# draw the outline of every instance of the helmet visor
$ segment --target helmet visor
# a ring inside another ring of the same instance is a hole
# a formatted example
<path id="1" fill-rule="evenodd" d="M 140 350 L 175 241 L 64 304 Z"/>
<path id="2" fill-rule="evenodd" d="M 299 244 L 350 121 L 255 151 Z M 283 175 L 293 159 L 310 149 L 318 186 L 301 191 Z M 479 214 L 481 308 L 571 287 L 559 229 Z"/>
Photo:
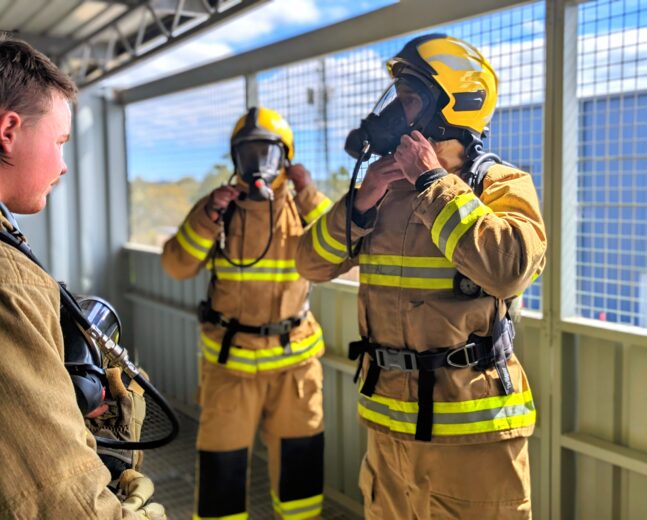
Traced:
<path id="1" fill-rule="evenodd" d="M 268 141 L 246 141 L 236 145 L 234 149 L 237 173 L 244 181 L 248 182 L 255 176 L 260 175 L 270 182 L 279 174 L 284 162 L 284 149 L 282 145 L 276 142 Z"/>
<path id="2" fill-rule="evenodd" d="M 406 118 L 407 124 L 411 127 L 415 127 L 423 116 L 431 112 L 435 111 L 435 101 L 431 94 L 430 89 L 420 80 L 412 76 L 402 76 L 395 79 L 382 96 L 373 109 L 373 113 L 379 116 L 397 104 L 401 106 Z"/>

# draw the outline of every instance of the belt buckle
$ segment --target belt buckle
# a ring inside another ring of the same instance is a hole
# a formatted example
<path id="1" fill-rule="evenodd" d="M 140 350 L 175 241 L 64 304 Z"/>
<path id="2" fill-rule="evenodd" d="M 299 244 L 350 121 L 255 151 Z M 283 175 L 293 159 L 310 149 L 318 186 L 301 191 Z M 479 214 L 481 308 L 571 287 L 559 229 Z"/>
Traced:
<path id="1" fill-rule="evenodd" d="M 260 334 L 264 336 L 278 336 L 289 333 L 291 329 L 291 322 L 288 320 L 284 320 L 277 323 L 272 323 L 260 326 Z"/>
<path id="2" fill-rule="evenodd" d="M 378 366 L 384 369 L 397 369 L 407 373 L 418 369 L 416 354 L 415 352 L 401 349 L 379 348 L 375 348 L 375 359 Z"/>
<path id="3" fill-rule="evenodd" d="M 475 345 L 475 343 L 468 343 L 461 347 L 452 350 L 447 354 L 446 359 L 447 364 L 452 367 L 460 369 L 473 367 L 478 364 L 478 360 L 470 361 L 470 352 L 473 352 L 473 348 Z M 452 361 L 452 357 L 458 353 L 463 353 L 465 357 L 466 363 L 459 363 Z"/>

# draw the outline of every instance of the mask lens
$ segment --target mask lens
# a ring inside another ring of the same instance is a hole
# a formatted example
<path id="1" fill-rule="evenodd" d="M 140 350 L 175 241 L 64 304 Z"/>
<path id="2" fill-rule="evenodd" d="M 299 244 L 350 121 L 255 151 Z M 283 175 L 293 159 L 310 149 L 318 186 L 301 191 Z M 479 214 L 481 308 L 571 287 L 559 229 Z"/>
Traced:
<path id="1" fill-rule="evenodd" d="M 427 113 L 432 106 L 433 101 L 429 94 L 429 88 L 424 85 L 420 80 L 411 76 L 403 76 L 394 81 L 385 92 L 373 109 L 374 114 L 379 115 L 386 111 L 394 103 L 399 102 L 404 110 L 408 126 L 414 126 L 419 120 L 423 114 Z"/>
<path id="2" fill-rule="evenodd" d="M 372 112 L 376 115 L 380 115 L 385 109 L 389 105 L 397 98 L 397 91 L 396 86 L 398 79 L 389 86 L 380 99 L 376 104 Z"/>
<path id="3" fill-rule="evenodd" d="M 121 324 L 118 315 L 112 306 L 108 302 L 97 297 L 92 296 L 90 297 L 78 297 L 77 301 L 87 320 L 92 324 L 96 326 L 107 336 L 118 344 L 121 333 Z"/>
<path id="4" fill-rule="evenodd" d="M 281 145 L 277 143 L 268 141 L 250 141 L 241 143 L 235 147 L 236 162 L 238 173 L 245 181 L 249 181 L 253 176 L 259 174 L 271 181 L 271 178 L 277 176 L 282 165 L 283 159 L 283 149 Z"/>

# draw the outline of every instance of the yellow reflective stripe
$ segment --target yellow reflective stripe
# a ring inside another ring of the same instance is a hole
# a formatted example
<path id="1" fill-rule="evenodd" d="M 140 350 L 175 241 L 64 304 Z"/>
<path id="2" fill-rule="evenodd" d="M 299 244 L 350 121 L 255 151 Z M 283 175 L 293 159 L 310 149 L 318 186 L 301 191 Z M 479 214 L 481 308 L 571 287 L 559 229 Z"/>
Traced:
<path id="1" fill-rule="evenodd" d="M 218 272 L 218 279 L 222 280 L 241 281 L 262 281 L 283 282 L 299 280 L 300 276 L 298 272 L 284 273 L 256 273 L 245 270 L 241 272 Z"/>
<path id="2" fill-rule="evenodd" d="M 193 229 L 190 225 L 188 221 L 185 221 L 182 227 L 185 231 L 190 239 L 194 241 L 197 244 L 208 250 L 212 247 L 214 241 L 210 239 L 205 238 L 201 236 L 195 231 Z"/>
<path id="3" fill-rule="evenodd" d="M 331 263 L 336 264 L 342 263 L 346 258 L 346 250 L 343 245 L 331 237 L 327 228 L 327 214 L 317 220 L 311 231 L 313 246 L 316 253 L 325 260 Z"/>
<path id="4" fill-rule="evenodd" d="M 527 414 L 501 418 L 477 422 L 461 424 L 434 424 L 432 428 L 432 435 L 443 436 L 472 434 L 493 432 L 530 426 L 536 424 L 536 411 L 531 409 Z"/>
<path id="5" fill-rule="evenodd" d="M 218 278 L 222 280 L 241 281 L 266 281 L 281 282 L 294 281 L 300 279 L 300 275 L 296 270 L 296 261 L 293 259 L 279 259 L 275 260 L 265 259 L 261 260 L 250 267 L 244 268 L 240 268 L 233 266 L 224 258 L 216 258 L 215 263 L 217 270 Z M 233 258 L 232 261 L 236 263 L 252 263 L 254 259 L 246 259 Z M 207 264 L 207 269 L 212 269 L 214 264 L 212 259 Z"/>
<path id="6" fill-rule="evenodd" d="M 280 501 L 272 489 L 271 493 L 274 510 L 280 515 L 282 519 L 289 520 L 303 520 L 315 517 L 321 514 L 323 502 L 323 494 L 301 499 L 283 502 Z"/>
<path id="7" fill-rule="evenodd" d="M 432 435 L 446 436 L 493 432 L 534 425 L 536 420 L 536 415 L 531 390 L 515 393 L 508 396 L 498 396 L 459 402 L 433 402 L 434 423 L 432 429 Z M 370 397 L 361 395 L 358 404 L 358 414 L 365 419 L 400 433 L 415 434 L 418 410 L 418 402 L 402 401 L 374 394 Z"/>
<path id="8" fill-rule="evenodd" d="M 327 244 L 341 253 L 345 255 L 346 253 L 346 246 L 331 236 L 328 229 L 327 224 L 327 216 L 325 216 L 320 220 L 321 224 L 322 235 L 324 240 Z"/>
<path id="9" fill-rule="evenodd" d="M 404 433 L 415 435 L 416 431 L 416 424 L 398 421 L 390 418 L 389 416 L 372 411 L 364 407 L 362 404 L 358 403 L 358 412 L 360 416 L 369 421 L 380 425 L 386 427 L 390 430 L 395 432 Z"/>
<path id="10" fill-rule="evenodd" d="M 431 237 L 434 244 L 438 244 L 441 232 L 450 217 L 454 214 L 456 210 L 474 199 L 475 195 L 472 193 L 465 193 L 458 196 L 452 200 L 444 207 L 436 218 L 431 229 Z"/>
<path id="11" fill-rule="evenodd" d="M 333 205 L 332 201 L 328 198 L 324 196 L 324 199 L 312 210 L 304 216 L 304 219 L 308 224 L 314 221 L 328 210 Z"/>
<path id="12" fill-rule="evenodd" d="M 409 256 L 387 255 L 380 255 L 360 254 L 359 258 L 360 264 L 379 265 L 391 265 L 409 267 L 438 268 L 450 268 L 454 267 L 451 261 L 444 257 L 417 257 Z"/>
<path id="13" fill-rule="evenodd" d="M 451 260 L 456 246 L 459 240 L 473 225 L 481 216 L 491 212 L 490 208 L 482 204 L 475 194 L 470 192 L 459 195 L 450 201 L 441 211 L 435 220 L 431 230 L 431 237 L 433 242 L 447 258 Z"/>
<path id="14" fill-rule="evenodd" d="M 371 285 L 376 285 L 393 287 L 427 289 L 451 289 L 453 286 L 453 278 L 443 279 L 411 278 L 392 275 L 384 275 L 369 273 L 360 273 L 360 283 Z"/>
<path id="15" fill-rule="evenodd" d="M 181 231 L 176 234 L 176 238 L 181 247 L 188 253 L 192 256 L 201 261 L 205 259 L 208 253 L 204 251 L 199 250 L 189 243 L 183 235 Z"/>
<path id="16" fill-rule="evenodd" d="M 315 333 L 297 342 L 291 342 L 291 350 L 289 354 L 285 354 L 283 345 L 259 350 L 246 349 L 232 346 L 225 367 L 253 374 L 259 371 L 271 370 L 297 364 L 318 354 L 324 347 L 322 332 L 319 326 Z M 201 333 L 202 351 L 206 359 L 213 363 L 218 363 L 218 355 L 222 345 Z"/>
<path id="17" fill-rule="evenodd" d="M 296 263 L 295 259 L 261 259 L 252 267 L 257 268 L 265 267 L 274 268 L 296 268 Z M 218 257 L 215 261 L 216 267 L 232 267 L 230 263 L 224 258 Z M 248 258 L 242 258 L 244 259 L 235 258 L 231 259 L 237 263 L 248 263 L 256 259 Z"/>
<path id="18" fill-rule="evenodd" d="M 465 413 L 506 406 L 521 405 L 532 401 L 532 394 L 531 390 L 525 390 L 524 392 L 516 393 L 506 396 L 495 396 L 465 401 L 449 402 L 434 401 L 434 413 Z M 418 413 L 418 402 L 414 402 L 398 400 L 375 394 L 370 397 L 370 400 L 387 405 L 391 410 L 409 413 Z"/>
<path id="19" fill-rule="evenodd" d="M 444 253 L 447 258 L 452 259 L 457 244 L 460 239 L 474 224 L 480 217 L 486 214 L 492 213 L 492 210 L 488 207 L 481 204 L 468 215 L 461 220 L 460 224 L 457 225 L 451 233 L 448 239 Z"/>
<path id="20" fill-rule="evenodd" d="M 240 513 L 231 515 L 215 517 L 208 517 L 200 516 L 196 514 L 193 514 L 193 520 L 246 520 L 249 518 L 247 512 Z"/>

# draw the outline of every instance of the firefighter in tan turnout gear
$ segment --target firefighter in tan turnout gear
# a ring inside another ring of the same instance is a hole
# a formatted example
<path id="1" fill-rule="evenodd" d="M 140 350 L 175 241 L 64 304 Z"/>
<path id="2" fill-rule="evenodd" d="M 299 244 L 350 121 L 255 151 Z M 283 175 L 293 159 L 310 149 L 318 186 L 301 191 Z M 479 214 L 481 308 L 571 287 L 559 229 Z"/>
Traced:
<path id="1" fill-rule="evenodd" d="M 368 427 L 368 449 L 359 475 L 367 519 L 504 519 L 531 518 L 527 438 L 534 430 L 535 410 L 526 375 L 512 351 L 513 330 L 506 306 L 527 288 L 545 265 L 546 236 L 532 177 L 482 150 L 482 137 L 496 105 L 497 78 L 489 63 L 474 46 L 444 35 L 433 34 L 413 39 L 387 64 L 394 81 L 372 113 L 348 137 L 345 149 L 360 161 L 371 153 L 382 156 L 369 166 L 362 186 L 339 201 L 311 228 L 298 245 L 297 268 L 304 277 L 316 282 L 329 280 L 359 264 L 359 328 L 363 340 L 350 344 L 350 358 L 360 358 L 358 415 Z M 346 243 L 347 215 L 350 240 Z"/>
<path id="2" fill-rule="evenodd" d="M 297 245 L 306 225 L 314 221 L 333 204 L 316 189 L 303 165 L 289 163 L 294 154 L 293 132 L 280 114 L 265 108 L 253 108 L 236 123 L 231 140 L 231 150 L 236 172 L 236 185 L 220 187 L 196 203 L 177 232 L 165 245 L 162 257 L 164 269 L 175 278 L 195 277 L 202 268 L 213 271 L 207 299 L 200 307 L 202 361 L 200 387 L 201 416 L 197 444 L 199 452 L 196 519 L 247 519 L 246 491 L 249 459 L 259 421 L 268 451 L 272 497 L 276 516 L 287 519 L 318 518 L 323 500 L 323 448 L 322 367 L 318 359 L 325 352 L 321 329 L 308 309 L 309 283 L 296 272 L 295 261 Z M 297 196 L 291 195 L 286 179 L 292 179 Z"/>
<path id="3" fill-rule="evenodd" d="M 44 55 L 22 41 L 0 34 L 0 343 L 2 354 L 0 370 L 0 520 L 37 519 L 166 520 L 164 508 L 156 503 L 145 503 L 153 493 L 152 482 L 132 468 L 134 462 L 124 449 L 118 464 L 110 464 L 105 452 L 97 455 L 97 441 L 86 426 L 95 426 L 110 441 L 139 441 L 144 411 L 142 388 L 124 387 L 120 369 L 110 368 L 106 379 L 99 355 L 73 359 L 72 351 L 89 350 L 76 321 L 65 320 L 67 310 L 60 285 L 40 266 L 12 214 L 36 214 L 44 209 L 50 192 L 67 171 L 62 148 L 72 132 L 71 104 L 77 91 L 71 79 Z"/>

